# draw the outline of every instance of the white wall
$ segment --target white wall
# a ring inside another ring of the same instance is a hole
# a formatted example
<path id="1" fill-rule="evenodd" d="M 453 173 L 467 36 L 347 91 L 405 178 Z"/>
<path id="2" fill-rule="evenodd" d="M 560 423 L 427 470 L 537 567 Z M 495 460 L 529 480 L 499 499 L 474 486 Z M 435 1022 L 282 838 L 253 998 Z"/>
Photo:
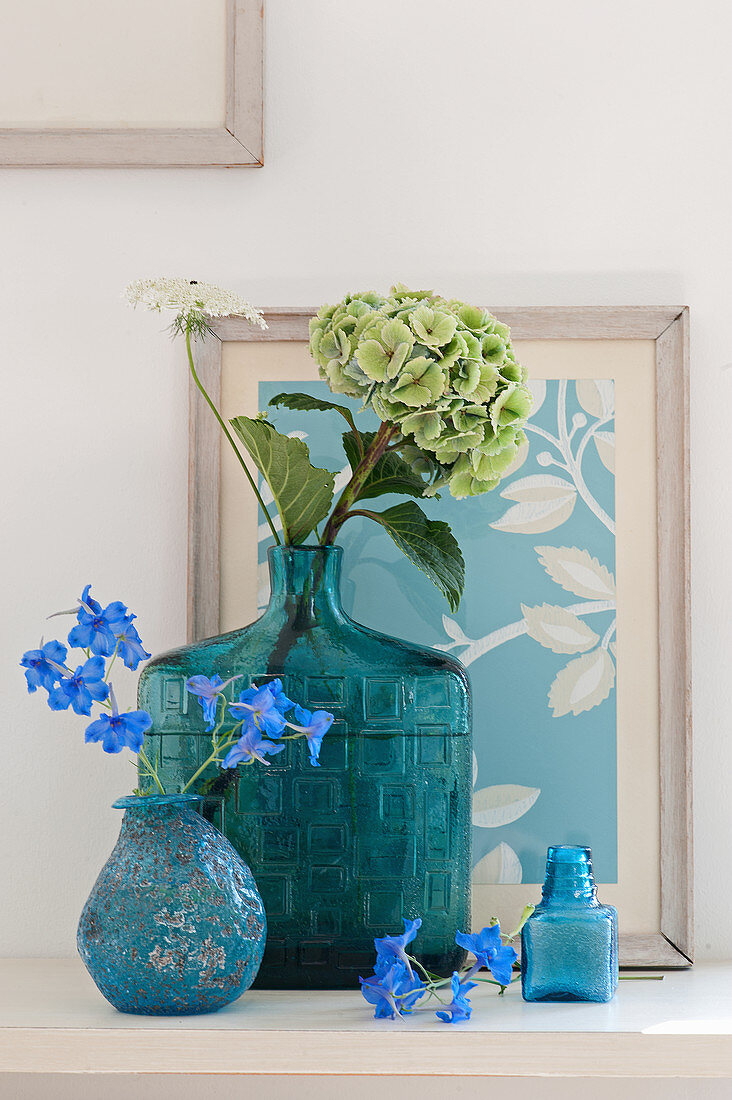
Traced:
<path id="1" fill-rule="evenodd" d="M 693 320 L 693 488 L 698 955 L 732 956 L 729 795 L 732 749 L 729 727 L 731 452 L 732 373 L 721 370 L 732 357 L 729 323 L 732 293 L 729 5 L 721 0 L 615 0 L 614 4 L 535 0 L 372 0 L 366 5 L 333 0 L 268 0 L 266 166 L 261 170 L 15 171 L 0 173 L 3 529 L 2 664 L 2 761 L 0 954 L 72 954 L 77 914 L 116 834 L 120 818 L 108 803 L 131 785 L 130 764 L 82 744 L 83 721 L 46 710 L 40 697 L 26 696 L 16 661 L 37 639 L 48 611 L 73 604 L 87 580 L 106 598 L 122 597 L 137 611 L 148 648 L 158 651 L 184 639 L 187 383 L 179 356 L 152 315 L 134 314 L 119 300 L 122 286 L 136 276 L 164 273 L 209 279 L 242 291 L 260 304 L 316 304 L 353 288 L 386 287 L 397 278 L 490 305 L 688 303 Z"/>

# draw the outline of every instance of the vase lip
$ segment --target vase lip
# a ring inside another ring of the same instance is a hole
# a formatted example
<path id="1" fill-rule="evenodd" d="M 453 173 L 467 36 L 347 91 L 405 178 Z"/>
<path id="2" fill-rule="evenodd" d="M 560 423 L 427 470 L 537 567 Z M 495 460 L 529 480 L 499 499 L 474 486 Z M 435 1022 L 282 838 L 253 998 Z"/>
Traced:
<path id="1" fill-rule="evenodd" d="M 162 806 L 179 804 L 189 802 L 199 802 L 203 800 L 201 795 L 185 793 L 184 794 L 148 795 L 128 795 L 119 798 L 112 804 L 112 808 L 124 809 L 133 808 L 147 809 Z"/>
<path id="2" fill-rule="evenodd" d="M 319 552 L 327 555 L 332 553 L 338 555 L 342 553 L 343 548 L 338 544 L 329 544 L 325 545 L 317 544 L 302 544 L 294 545 L 289 544 L 268 547 L 268 555 L 303 552 L 307 552 L 312 553 Z"/>
<path id="3" fill-rule="evenodd" d="M 547 853 L 547 862 L 557 864 L 591 863 L 592 859 L 592 853 L 590 847 L 582 845 L 553 845 L 548 848 Z"/>

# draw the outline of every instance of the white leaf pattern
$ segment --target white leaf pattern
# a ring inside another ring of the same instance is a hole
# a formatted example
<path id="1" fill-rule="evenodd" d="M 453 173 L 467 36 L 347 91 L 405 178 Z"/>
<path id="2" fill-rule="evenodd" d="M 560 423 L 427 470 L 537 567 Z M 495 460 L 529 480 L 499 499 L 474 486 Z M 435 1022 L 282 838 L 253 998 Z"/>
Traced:
<path id="1" fill-rule="evenodd" d="M 594 434 L 594 441 L 597 452 L 601 462 L 611 473 L 615 474 L 615 433 L 611 431 L 599 431 Z"/>
<path id="2" fill-rule="evenodd" d="M 533 399 L 532 416 L 535 416 L 543 404 L 546 396 L 546 380 L 542 379 L 529 379 L 526 383 L 532 394 Z"/>
<path id="3" fill-rule="evenodd" d="M 527 633 L 537 642 L 556 653 L 570 654 L 586 652 L 599 642 L 599 636 L 585 623 L 573 613 L 559 606 L 545 604 L 533 607 L 521 606 L 527 626 Z"/>
<path id="4" fill-rule="evenodd" d="M 522 880 L 522 866 L 516 853 L 507 843 L 501 843 L 478 861 L 473 870 L 472 882 L 477 885 L 508 884 L 520 884 Z"/>
<path id="5" fill-rule="evenodd" d="M 503 784 L 484 788 L 473 793 L 473 825 L 482 828 L 494 828 L 507 825 L 517 820 L 528 812 L 537 800 L 541 792 L 540 788 L 534 788 L 512 784 Z"/>
<path id="6" fill-rule="evenodd" d="M 560 671 L 551 686 L 549 693 L 549 703 L 555 717 L 561 717 L 570 713 L 576 715 L 591 709 L 606 699 L 613 687 L 615 680 L 615 666 L 607 650 L 600 648 L 593 652 L 576 658 Z"/>
<path id="7" fill-rule="evenodd" d="M 615 597 L 615 582 L 612 574 L 585 550 L 574 547 L 558 547 L 536 546 L 535 549 L 542 565 L 555 582 L 567 591 L 579 596 L 592 599 L 606 599 Z"/>
<path id="8" fill-rule="evenodd" d="M 576 488 L 572 483 L 559 476 L 546 474 L 530 475 L 508 485 L 500 494 L 503 498 L 518 502 L 527 501 L 539 501 L 563 499 L 568 499 L 576 493 Z"/>
<path id="9" fill-rule="evenodd" d="M 509 508 L 503 517 L 491 524 L 492 528 L 503 532 L 530 534 L 540 534 L 556 528 L 566 521 L 572 513 L 576 499 L 574 490 L 570 495 L 551 500 L 537 501 L 524 501 Z"/>
<path id="10" fill-rule="evenodd" d="M 575 382 L 578 402 L 586 413 L 599 419 L 609 418 L 614 413 L 614 386 L 612 380 L 582 379 Z"/>

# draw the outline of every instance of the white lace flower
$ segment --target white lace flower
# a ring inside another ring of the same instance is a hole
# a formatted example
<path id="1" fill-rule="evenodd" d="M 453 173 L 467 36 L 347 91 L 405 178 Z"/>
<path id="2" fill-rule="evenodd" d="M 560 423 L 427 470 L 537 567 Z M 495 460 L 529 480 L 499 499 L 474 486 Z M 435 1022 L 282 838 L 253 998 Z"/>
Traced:
<path id="1" fill-rule="evenodd" d="M 249 323 L 267 329 L 267 324 L 260 312 L 246 300 L 239 295 L 209 283 L 193 281 L 182 278 L 161 277 L 154 279 L 139 279 L 132 282 L 125 288 L 124 295 L 128 302 L 135 307 L 140 305 L 149 310 L 160 312 L 167 310 L 176 312 L 176 322 L 184 322 L 192 318 L 233 316 L 244 317 Z"/>

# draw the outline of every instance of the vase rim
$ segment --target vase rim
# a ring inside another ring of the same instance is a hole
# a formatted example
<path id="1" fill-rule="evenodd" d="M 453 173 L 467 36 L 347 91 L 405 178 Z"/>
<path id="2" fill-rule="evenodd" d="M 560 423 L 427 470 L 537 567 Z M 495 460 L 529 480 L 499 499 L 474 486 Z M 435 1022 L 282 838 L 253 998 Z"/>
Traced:
<path id="1" fill-rule="evenodd" d="M 185 793 L 184 794 L 148 795 L 127 795 L 119 798 L 112 804 L 112 808 L 124 809 L 133 808 L 152 808 L 160 806 L 179 804 L 189 802 L 202 802 L 202 796 L 197 794 Z"/>
<path id="2" fill-rule="evenodd" d="M 268 554 L 278 553 L 279 554 L 290 552 L 307 552 L 312 553 L 316 552 L 329 553 L 336 552 L 341 553 L 343 548 L 338 544 L 329 544 L 325 545 L 317 544 L 298 544 L 296 545 L 289 544 L 283 545 L 272 546 L 268 548 Z"/>

